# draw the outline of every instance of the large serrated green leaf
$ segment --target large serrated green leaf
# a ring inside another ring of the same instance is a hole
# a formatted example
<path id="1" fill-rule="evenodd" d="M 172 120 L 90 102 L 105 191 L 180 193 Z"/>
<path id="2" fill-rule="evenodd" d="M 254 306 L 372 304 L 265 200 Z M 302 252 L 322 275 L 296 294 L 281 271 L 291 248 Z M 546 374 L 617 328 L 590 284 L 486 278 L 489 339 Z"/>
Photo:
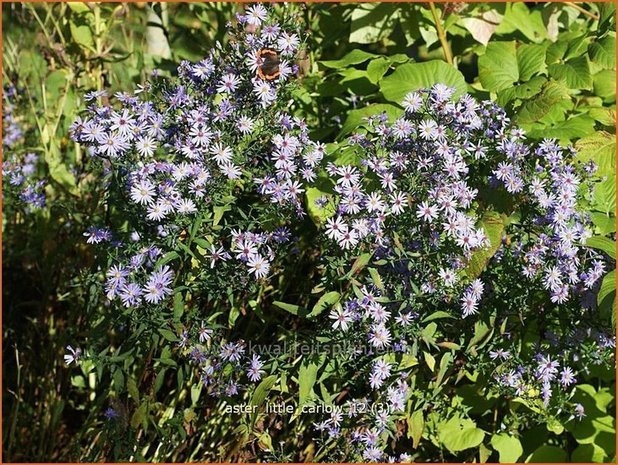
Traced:
<path id="1" fill-rule="evenodd" d="M 575 147 L 578 153 L 577 159 L 583 162 L 593 160 L 598 166 L 597 175 L 614 178 L 616 174 L 615 160 L 616 144 L 616 135 L 603 131 L 598 131 L 590 136 L 583 138 L 576 142 Z"/>
<path id="2" fill-rule="evenodd" d="M 585 55 L 573 58 L 563 63 L 556 63 L 548 66 L 549 75 L 558 81 L 564 82 L 569 89 L 584 89 L 588 90 L 592 88 L 592 78 L 588 61 L 588 59 Z"/>
<path id="3" fill-rule="evenodd" d="M 615 101 L 616 91 L 616 71 L 612 69 L 612 70 L 607 69 L 596 73 L 593 77 L 593 84 L 594 94 L 606 100 Z"/>
<path id="4" fill-rule="evenodd" d="M 534 123 L 538 121 L 550 112 L 555 105 L 562 101 L 571 99 L 567 90 L 562 84 L 552 81 L 548 81 L 543 87 L 541 93 L 534 98 L 522 104 L 517 111 L 516 120 L 519 124 Z"/>
<path id="5" fill-rule="evenodd" d="M 459 96 L 466 92 L 467 85 L 463 76 L 456 68 L 442 61 L 436 60 L 420 63 L 410 63 L 401 65 L 391 74 L 383 78 L 380 82 L 380 89 L 386 100 L 400 104 L 409 92 L 423 88 L 429 88 L 438 83 L 441 83 L 451 87 L 455 88 L 455 97 Z"/>
<path id="6" fill-rule="evenodd" d="M 516 53 L 516 43 L 513 41 L 509 42 L 493 42 L 488 44 L 484 55 L 480 56 L 478 60 L 479 74 L 479 79 L 484 88 L 494 92 L 508 88 L 519 80 L 519 74 L 518 63 Z"/>
<path id="7" fill-rule="evenodd" d="M 545 68 L 546 51 L 547 47 L 546 45 L 532 44 L 522 44 L 517 49 L 517 60 L 519 72 L 519 80 L 523 82 L 530 80 L 534 76 L 542 72 Z"/>
<path id="8" fill-rule="evenodd" d="M 523 84 L 521 84 L 512 86 L 497 92 L 497 103 L 502 106 L 506 106 L 510 102 L 517 99 L 521 99 L 525 100 L 530 99 L 540 93 L 547 80 L 544 76 L 536 76 Z"/>
<path id="9" fill-rule="evenodd" d="M 616 66 L 616 37 L 609 35 L 599 40 L 591 43 L 588 47 L 589 56 L 591 61 L 602 67 L 609 69 L 614 69 Z"/>

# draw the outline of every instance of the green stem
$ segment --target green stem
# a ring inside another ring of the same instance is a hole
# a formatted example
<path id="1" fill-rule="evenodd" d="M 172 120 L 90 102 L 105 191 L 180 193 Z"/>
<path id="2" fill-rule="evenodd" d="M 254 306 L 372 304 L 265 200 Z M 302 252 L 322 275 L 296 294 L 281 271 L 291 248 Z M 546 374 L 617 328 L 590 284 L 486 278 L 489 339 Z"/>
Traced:
<path id="1" fill-rule="evenodd" d="M 94 11 L 94 22 L 95 42 L 96 54 L 97 62 L 95 71 L 94 76 L 96 80 L 96 87 L 99 92 L 103 89 L 102 76 L 102 62 L 101 55 L 102 55 L 101 20 L 100 7 L 96 2 L 93 9 Z"/>
<path id="2" fill-rule="evenodd" d="M 438 15 L 434 2 L 429 2 L 430 9 L 433 17 L 438 37 L 442 47 L 447 63 L 453 65 L 453 59 L 452 52 L 442 25 L 441 20 Z"/>
<path id="3" fill-rule="evenodd" d="M 577 10 L 583 14 L 593 19 L 594 20 L 599 20 L 599 16 L 593 13 L 574 3 L 569 2 L 565 2 L 566 5 L 571 7 Z"/>

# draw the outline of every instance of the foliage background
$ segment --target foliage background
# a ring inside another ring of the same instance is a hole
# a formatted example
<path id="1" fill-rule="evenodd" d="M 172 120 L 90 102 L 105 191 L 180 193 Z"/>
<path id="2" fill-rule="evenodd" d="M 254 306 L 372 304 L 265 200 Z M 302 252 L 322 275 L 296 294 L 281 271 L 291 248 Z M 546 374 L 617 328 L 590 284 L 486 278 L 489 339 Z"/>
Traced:
<path id="1" fill-rule="evenodd" d="M 3 218 L 3 450 L 5 461 L 150 460 L 162 461 L 207 460 L 319 460 L 321 451 L 313 443 L 300 440 L 277 445 L 277 425 L 268 425 L 267 417 L 241 431 L 231 419 L 205 415 L 197 406 L 189 371 L 164 356 L 166 340 L 153 341 L 147 350 L 117 355 L 118 370 L 82 366 L 81 373 L 67 369 L 62 360 L 66 345 L 105 336 L 113 344 L 124 337 L 95 297 L 96 283 L 85 282 L 86 271 L 95 264 L 91 249 L 85 245 L 82 234 L 93 218 L 106 214 L 80 148 L 68 139 L 68 128 L 82 105 L 81 94 L 92 89 L 130 90 L 147 78 L 154 67 L 173 75 L 179 60 L 200 60 L 217 40 L 226 41 L 223 25 L 244 5 L 223 3 L 145 4 L 36 4 L 3 3 L 3 81 L 23 90 L 23 122 L 29 129 L 25 146 L 44 156 L 51 207 L 29 215 L 6 209 Z M 615 6 L 609 3 L 405 4 L 323 4 L 293 5 L 302 12 L 308 34 L 307 55 L 301 62 L 301 85 L 296 92 L 295 112 L 307 119 L 313 138 L 337 143 L 370 113 L 396 114 L 407 86 L 432 85 L 436 77 L 479 98 L 495 98 L 533 138 L 554 137 L 577 146 L 581 160 L 595 159 L 607 181 L 600 185 L 589 209 L 601 234 L 613 237 L 615 226 Z M 583 424 L 543 425 L 530 429 L 523 423 L 517 444 L 505 443 L 496 426 L 496 417 L 515 407 L 484 396 L 482 379 L 474 389 L 456 392 L 487 436 L 461 453 L 452 453 L 428 427 L 417 451 L 416 460 L 539 461 L 609 461 L 615 458 L 615 373 L 593 373 L 580 394 L 590 413 Z M 119 409 L 126 411 L 127 424 L 111 426 L 102 415 L 113 391 Z M 609 279 L 602 304 L 609 315 L 616 295 Z M 285 425 L 300 434 L 307 424 Z M 507 451 L 522 449 L 516 458 Z M 289 302 L 282 290 L 278 298 Z"/>

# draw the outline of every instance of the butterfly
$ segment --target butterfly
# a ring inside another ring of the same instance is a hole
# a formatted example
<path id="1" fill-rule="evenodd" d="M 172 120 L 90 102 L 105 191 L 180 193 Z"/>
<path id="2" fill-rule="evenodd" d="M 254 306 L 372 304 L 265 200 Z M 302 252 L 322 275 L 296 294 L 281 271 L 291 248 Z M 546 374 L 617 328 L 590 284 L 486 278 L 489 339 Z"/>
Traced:
<path id="1" fill-rule="evenodd" d="M 257 75 L 262 79 L 267 80 L 273 80 L 280 76 L 280 62 L 278 54 L 274 50 L 267 48 L 263 48 L 257 52 L 259 58 L 258 63 Z"/>

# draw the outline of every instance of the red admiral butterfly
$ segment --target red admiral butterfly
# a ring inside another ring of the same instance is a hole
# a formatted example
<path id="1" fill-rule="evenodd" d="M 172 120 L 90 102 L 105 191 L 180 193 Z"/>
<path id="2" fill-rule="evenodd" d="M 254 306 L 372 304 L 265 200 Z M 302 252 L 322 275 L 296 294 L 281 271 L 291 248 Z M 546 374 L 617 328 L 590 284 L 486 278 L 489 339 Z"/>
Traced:
<path id="1" fill-rule="evenodd" d="M 257 75 L 262 79 L 267 80 L 273 80 L 280 76 L 280 61 L 277 52 L 271 49 L 264 48 L 256 52 L 259 58 L 258 63 Z"/>

